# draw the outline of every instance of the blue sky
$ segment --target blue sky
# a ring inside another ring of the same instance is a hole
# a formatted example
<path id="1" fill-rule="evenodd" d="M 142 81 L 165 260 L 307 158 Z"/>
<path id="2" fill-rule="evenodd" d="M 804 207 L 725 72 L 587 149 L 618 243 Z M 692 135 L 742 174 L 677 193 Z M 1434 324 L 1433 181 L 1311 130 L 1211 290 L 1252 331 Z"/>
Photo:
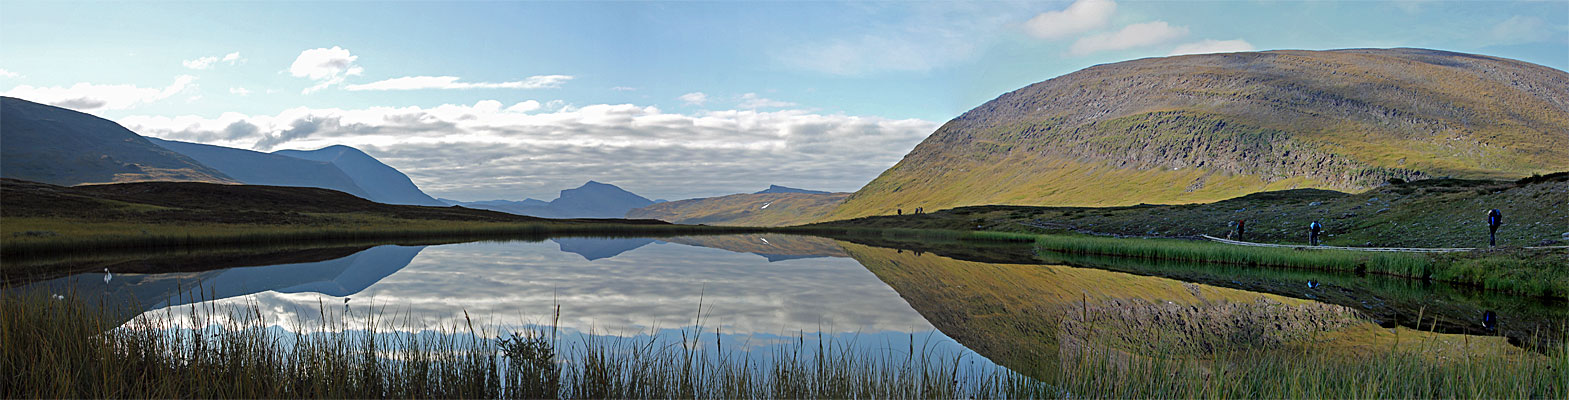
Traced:
<path id="1" fill-rule="evenodd" d="M 74 108 L 118 121 L 145 135 L 269 151 L 340 143 L 358 146 L 410 174 L 421 187 L 436 195 L 465 199 L 554 197 L 554 192 L 591 179 L 613 183 L 652 197 L 680 198 L 759 190 L 771 183 L 852 191 L 892 164 L 940 123 L 1005 92 L 1092 65 L 1183 52 L 1370 47 L 1421 47 L 1501 56 L 1569 70 L 1569 1 L 1384 2 L 1134 1 L 1080 0 L 1051 2 L 619 2 L 287 3 L 0 2 L 0 88 L 5 94 Z"/>

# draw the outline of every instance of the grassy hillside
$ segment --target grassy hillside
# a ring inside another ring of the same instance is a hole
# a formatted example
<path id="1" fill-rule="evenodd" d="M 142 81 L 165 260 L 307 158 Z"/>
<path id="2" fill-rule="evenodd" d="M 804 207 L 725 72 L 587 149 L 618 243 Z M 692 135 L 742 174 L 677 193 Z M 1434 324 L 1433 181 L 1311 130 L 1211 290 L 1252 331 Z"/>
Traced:
<path id="1" fill-rule="evenodd" d="M 1124 236 L 1190 237 L 1203 234 L 1225 238 L 1231 221 L 1246 220 L 1246 241 L 1305 245 L 1308 224 L 1318 220 L 1325 228 L 1324 244 L 1342 246 L 1395 247 L 1486 247 L 1485 211 L 1497 207 L 1504 215 L 1504 223 L 1497 234 L 1500 246 L 1548 245 L 1569 240 L 1562 236 L 1569 228 L 1569 172 L 1515 181 L 1437 179 L 1390 185 L 1355 194 L 1323 190 L 1303 189 L 1259 193 L 1207 204 L 1145 205 L 1106 208 L 998 206 L 964 207 L 918 215 L 869 217 L 821 224 L 827 226 L 1011 231 L 1016 232 L 1070 232 Z"/>
<path id="2" fill-rule="evenodd" d="M 191 181 L 225 183 L 238 183 L 229 177 L 184 155 L 161 147 L 115 123 L 89 114 L 8 97 L 0 98 L 0 176 L 62 185 L 146 181 Z"/>
<path id="3" fill-rule="evenodd" d="M 673 234 L 714 232 L 746 232 L 746 229 L 678 226 L 652 220 L 598 219 L 553 220 L 458 207 L 391 205 L 372 202 L 345 193 L 315 188 L 209 184 L 188 182 L 150 182 L 66 187 L 0 178 L 0 251 L 8 255 L 69 252 L 87 249 L 186 247 L 206 245 L 311 243 L 319 246 L 337 242 L 360 243 L 375 240 L 435 239 L 453 237 L 483 238 L 489 236 L 535 234 Z"/>
<path id="4" fill-rule="evenodd" d="M 644 219 L 655 219 L 674 223 L 731 226 L 782 226 L 797 225 L 820 221 L 842 203 L 849 193 L 758 193 L 754 194 L 739 194 L 717 197 L 684 200 L 655 204 L 633 210 L 627 214 L 627 218 Z"/>
<path id="5" fill-rule="evenodd" d="M 891 214 L 894 209 L 920 207 L 930 210 L 972 205 L 1116 206 L 1143 203 L 1188 203 L 1214 201 L 1266 190 L 1317 188 L 1356 192 L 1376 187 L 1391 177 L 1412 180 L 1425 177 L 1512 178 L 1569 169 L 1569 73 L 1533 64 L 1492 57 L 1416 49 L 1357 49 L 1329 51 L 1275 51 L 1151 58 L 1096 66 L 1009 92 L 946 123 L 897 164 L 850 197 L 829 219 Z"/>

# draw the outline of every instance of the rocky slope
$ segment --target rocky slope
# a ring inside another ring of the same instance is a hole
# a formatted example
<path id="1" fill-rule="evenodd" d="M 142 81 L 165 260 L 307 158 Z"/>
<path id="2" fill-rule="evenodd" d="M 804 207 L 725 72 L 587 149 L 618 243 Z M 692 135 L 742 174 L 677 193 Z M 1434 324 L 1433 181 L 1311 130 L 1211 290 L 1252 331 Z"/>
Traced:
<path id="1" fill-rule="evenodd" d="M 1007 93 L 946 123 L 893 167 L 850 197 L 830 218 L 891 214 L 897 208 L 923 207 L 929 210 L 981 204 L 1085 206 L 1208 202 L 1266 190 L 1317 188 L 1356 192 L 1379 186 L 1389 178 L 1412 180 L 1430 177 L 1511 178 L 1569 169 L 1569 72 L 1503 58 L 1420 49 L 1352 49 L 1328 51 L 1273 51 L 1152 58 L 1095 66 Z"/>

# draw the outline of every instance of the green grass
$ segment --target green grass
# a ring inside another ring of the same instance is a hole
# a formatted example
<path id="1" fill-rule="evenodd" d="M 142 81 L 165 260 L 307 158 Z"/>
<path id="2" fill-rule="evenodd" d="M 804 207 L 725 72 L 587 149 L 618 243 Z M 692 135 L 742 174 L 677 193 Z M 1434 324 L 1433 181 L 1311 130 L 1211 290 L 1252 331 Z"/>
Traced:
<path id="1" fill-rule="evenodd" d="M 1121 257 L 1150 260 L 1171 260 L 1266 268 L 1285 268 L 1373 274 L 1438 281 L 1521 295 L 1569 299 L 1569 252 L 1558 250 L 1528 250 L 1520 249 L 1462 253 L 1428 254 L 1331 250 L 1327 249 L 1251 247 L 1192 240 L 1148 238 L 1116 238 L 1084 235 L 898 228 L 836 228 L 830 225 L 784 229 L 790 233 L 811 234 L 854 241 L 868 238 L 889 240 L 886 245 L 895 246 L 901 241 L 920 247 L 943 242 L 1016 242 L 1033 243 L 1039 250 L 1059 253 Z"/>
<path id="2" fill-rule="evenodd" d="M 327 323 L 296 327 L 286 334 L 271 328 L 256 305 L 222 308 L 210 305 L 192 305 L 189 320 L 157 314 L 144 315 L 117 329 L 106 315 L 112 305 L 96 304 L 75 295 L 57 301 L 44 293 L 0 293 L 0 365 L 6 373 L 0 376 L 0 397 L 11 398 L 621 398 L 867 398 L 1044 397 L 1051 394 L 1047 387 L 1001 368 L 966 376 L 969 359 L 924 351 L 870 353 L 833 340 L 787 345 L 758 359 L 745 357 L 744 347 L 702 346 L 711 339 L 698 324 L 680 339 L 560 339 L 550 327 L 506 333 L 468 321 L 461 325 L 410 333 L 397 316 L 372 315 L 362 327 Z"/>
<path id="3" fill-rule="evenodd" d="M 1061 321 L 1077 344 L 1044 384 L 1001 369 L 978 375 L 961 375 L 966 360 L 917 350 L 869 353 L 845 343 L 822 339 L 820 347 L 801 341 L 751 359 L 720 342 L 713 348 L 697 345 L 708 339 L 700 327 L 681 339 L 562 339 L 548 327 L 505 333 L 471 322 L 419 333 L 394 330 L 401 318 L 373 315 L 363 327 L 322 323 L 287 333 L 270 328 L 255 305 L 230 308 L 195 305 L 188 321 L 151 313 L 121 328 L 108 323 L 105 306 L 74 295 L 60 301 L 38 293 L 0 293 L 0 364 L 4 369 L 0 394 L 7 398 L 95 397 L 100 398 L 370 398 L 1008 398 L 1560 398 L 1569 393 L 1569 347 L 1538 349 L 1533 352 L 1500 352 L 1432 344 L 1438 336 L 1409 333 L 1403 345 L 1397 335 L 1386 352 L 1353 356 L 1320 353 L 1310 346 L 1292 347 L 1270 358 L 1228 347 L 1191 346 L 1183 343 L 1231 343 L 1240 337 L 1224 331 L 1205 338 L 1150 337 L 1151 349 L 1132 354 L 1111 343 L 1128 339 L 1124 333 L 1071 327 L 1111 327 L 1143 321 L 1099 309 Z"/>

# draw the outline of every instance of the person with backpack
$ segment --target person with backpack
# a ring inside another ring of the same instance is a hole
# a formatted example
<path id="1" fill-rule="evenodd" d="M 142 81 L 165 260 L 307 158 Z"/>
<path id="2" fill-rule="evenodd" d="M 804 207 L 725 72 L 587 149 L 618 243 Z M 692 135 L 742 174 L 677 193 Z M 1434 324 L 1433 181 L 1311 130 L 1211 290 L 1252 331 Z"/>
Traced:
<path id="1" fill-rule="evenodd" d="M 1322 227 L 1316 220 L 1310 224 L 1310 245 L 1315 246 L 1319 246 L 1319 238 Z"/>
<path id="2" fill-rule="evenodd" d="M 1490 209 L 1487 214 L 1487 222 L 1489 229 L 1489 246 L 1492 247 L 1496 245 L 1496 232 L 1501 224 L 1501 211 L 1497 209 Z"/>
<path id="3" fill-rule="evenodd" d="M 1244 235 L 1245 231 L 1245 219 L 1241 219 L 1236 221 L 1236 240 L 1241 241 L 1245 241 Z"/>

